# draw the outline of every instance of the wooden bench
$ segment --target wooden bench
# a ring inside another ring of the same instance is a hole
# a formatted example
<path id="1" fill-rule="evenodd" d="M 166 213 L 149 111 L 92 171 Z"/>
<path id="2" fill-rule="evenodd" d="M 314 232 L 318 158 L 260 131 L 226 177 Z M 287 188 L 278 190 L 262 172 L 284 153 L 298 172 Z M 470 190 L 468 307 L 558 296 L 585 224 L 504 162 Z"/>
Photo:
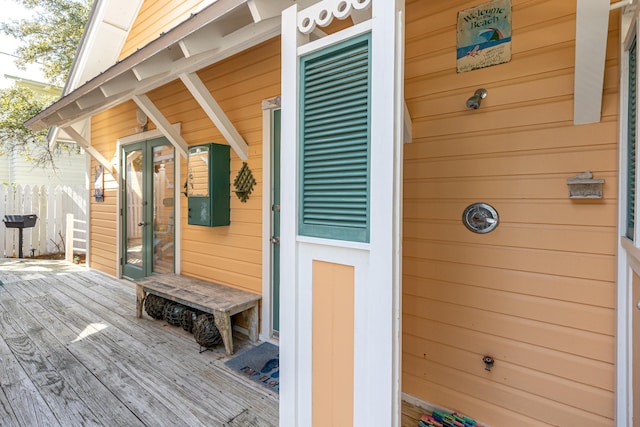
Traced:
<path id="1" fill-rule="evenodd" d="M 172 274 L 160 274 L 151 276 L 136 282 L 136 313 L 138 318 L 142 317 L 143 304 L 147 294 L 153 294 L 199 310 L 208 313 L 213 314 L 215 325 L 219 329 L 227 354 L 233 354 L 232 327 L 230 317 L 241 312 L 247 322 L 249 339 L 253 342 L 257 342 L 258 338 L 259 317 L 258 308 L 261 297 L 256 294 L 222 285 L 189 277 Z"/>

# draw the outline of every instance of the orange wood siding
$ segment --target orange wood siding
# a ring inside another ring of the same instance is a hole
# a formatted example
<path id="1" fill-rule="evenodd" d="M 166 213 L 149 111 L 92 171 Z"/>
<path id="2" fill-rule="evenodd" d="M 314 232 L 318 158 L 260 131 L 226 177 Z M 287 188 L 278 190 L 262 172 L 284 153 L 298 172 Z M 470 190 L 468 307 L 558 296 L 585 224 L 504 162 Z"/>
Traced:
<path id="1" fill-rule="evenodd" d="M 262 100 L 280 94 L 280 40 L 277 38 L 202 70 L 198 74 L 249 146 L 248 165 L 257 183 L 247 202 L 243 204 L 231 191 L 231 226 L 215 228 L 187 225 L 187 199 L 182 199 L 182 273 L 230 285 L 257 293 L 262 292 L 262 246 L 261 241 L 262 189 Z M 148 94 L 153 101 L 171 122 L 182 122 L 182 135 L 190 146 L 210 142 L 226 143 L 223 137 L 186 89 L 181 82 L 177 81 Z M 231 149 L 231 184 L 242 166 L 243 161 Z M 185 180 L 186 164 L 183 160 L 181 183 Z"/>
<path id="2" fill-rule="evenodd" d="M 146 0 L 142 5 L 140 10 L 124 45 L 118 60 L 123 59 L 130 55 L 140 48 L 159 37 L 161 33 L 167 32 L 174 27 L 188 18 L 191 13 L 202 8 L 204 3 L 202 0 L 188 0 L 184 1 L 164 0 Z"/>
<path id="3" fill-rule="evenodd" d="M 354 313 L 355 271 L 353 266 L 343 265 L 313 260 L 313 313 L 312 392 L 313 405 L 312 426 L 352 426 L 354 397 Z"/>
<path id="4" fill-rule="evenodd" d="M 486 1 L 439 1 L 407 0 L 405 95 L 413 123 L 413 143 L 405 145 L 403 245 L 403 391 L 434 404 L 459 411 L 494 426 L 583 425 L 612 426 L 614 405 L 616 230 L 617 206 L 618 12 L 611 13 L 605 76 L 602 123 L 573 126 L 573 94 L 576 2 L 551 0 L 512 0 L 512 62 L 457 75 L 455 57 L 457 12 Z M 499 212 L 501 222 L 495 231 L 485 235 L 470 233 L 460 221 L 464 208 L 474 202 L 488 202 Z M 602 200 L 569 200 L 566 179 L 587 170 L 606 180 Z M 478 111 L 465 109 L 465 101 L 477 88 L 486 88 L 489 94 Z M 496 361 L 492 370 L 487 372 L 481 358 L 490 354 Z"/>
<path id="5" fill-rule="evenodd" d="M 182 273 L 258 293 L 262 292 L 261 254 L 262 164 L 262 117 L 261 100 L 280 95 L 280 40 L 277 38 L 201 71 L 199 75 L 249 146 L 249 158 L 247 162 L 257 182 L 252 193 L 246 203 L 242 203 L 231 191 L 231 225 L 227 227 L 207 227 L 188 225 L 186 197 L 180 200 L 182 212 Z M 226 143 L 223 137 L 180 81 L 175 81 L 147 94 L 171 123 L 182 123 L 182 136 L 190 146 L 211 142 Z M 115 186 L 106 183 L 105 204 L 92 203 L 92 267 L 115 274 L 116 231 Z M 96 116 L 91 124 L 93 145 L 109 159 L 116 155 L 116 143 L 118 139 L 136 133 L 136 105 L 130 102 Z M 243 162 L 231 149 L 231 166 L 230 181 L 232 184 Z M 186 177 L 186 162 L 181 157 L 182 175 L 177 182 L 181 186 Z"/>
<path id="6" fill-rule="evenodd" d="M 97 203 L 94 198 L 90 198 L 90 267 L 115 276 L 117 272 L 117 226 L 118 214 L 117 210 L 118 184 L 110 173 L 104 173 L 104 202 Z M 118 138 L 135 133 L 135 129 L 138 125 L 136 119 L 136 105 L 132 102 L 128 102 L 92 117 L 91 138 L 92 146 L 115 165 L 117 156 L 116 144 Z M 92 158 L 91 165 L 91 175 L 90 186 L 92 195 L 94 183 L 95 169 L 99 164 Z"/>

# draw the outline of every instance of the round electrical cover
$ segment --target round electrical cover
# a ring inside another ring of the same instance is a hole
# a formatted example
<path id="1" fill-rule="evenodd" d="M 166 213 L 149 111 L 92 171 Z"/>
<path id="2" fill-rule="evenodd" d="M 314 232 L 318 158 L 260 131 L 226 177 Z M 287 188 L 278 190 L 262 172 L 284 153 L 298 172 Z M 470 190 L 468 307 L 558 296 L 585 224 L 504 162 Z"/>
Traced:
<path id="1" fill-rule="evenodd" d="M 499 222 L 499 217 L 497 211 L 491 206 L 485 203 L 475 203 L 468 206 L 463 212 L 462 219 L 465 226 L 471 231 L 482 234 L 490 232 L 496 228 Z"/>

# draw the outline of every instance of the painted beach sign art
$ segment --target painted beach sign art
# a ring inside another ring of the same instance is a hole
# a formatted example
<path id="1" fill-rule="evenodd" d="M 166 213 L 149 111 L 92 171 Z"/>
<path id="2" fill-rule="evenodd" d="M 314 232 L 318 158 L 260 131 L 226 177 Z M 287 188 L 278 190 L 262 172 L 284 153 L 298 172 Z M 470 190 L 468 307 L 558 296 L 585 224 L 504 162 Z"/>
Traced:
<path id="1" fill-rule="evenodd" d="M 478 6 L 458 12 L 457 29 L 457 56 L 456 67 L 458 73 L 469 71 L 511 61 L 511 0 L 495 0 Z"/>

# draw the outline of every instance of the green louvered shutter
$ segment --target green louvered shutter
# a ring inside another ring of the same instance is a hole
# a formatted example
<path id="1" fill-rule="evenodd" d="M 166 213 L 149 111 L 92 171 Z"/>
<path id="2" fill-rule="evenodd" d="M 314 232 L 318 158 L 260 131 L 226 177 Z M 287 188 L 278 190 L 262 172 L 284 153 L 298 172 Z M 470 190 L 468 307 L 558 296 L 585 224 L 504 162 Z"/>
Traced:
<path id="1" fill-rule="evenodd" d="M 635 214 L 636 192 L 636 140 L 637 134 L 636 111 L 637 100 L 636 79 L 637 70 L 636 61 L 636 41 L 635 38 L 629 51 L 628 107 L 627 142 L 628 146 L 627 155 L 627 224 L 626 237 L 633 240 L 635 233 Z"/>
<path id="2" fill-rule="evenodd" d="M 370 206 L 369 193 L 370 171 L 370 69 L 370 35 L 366 34 L 301 58 L 300 153 L 300 182 L 299 235 L 362 242 L 369 242 L 369 214 Z"/>

